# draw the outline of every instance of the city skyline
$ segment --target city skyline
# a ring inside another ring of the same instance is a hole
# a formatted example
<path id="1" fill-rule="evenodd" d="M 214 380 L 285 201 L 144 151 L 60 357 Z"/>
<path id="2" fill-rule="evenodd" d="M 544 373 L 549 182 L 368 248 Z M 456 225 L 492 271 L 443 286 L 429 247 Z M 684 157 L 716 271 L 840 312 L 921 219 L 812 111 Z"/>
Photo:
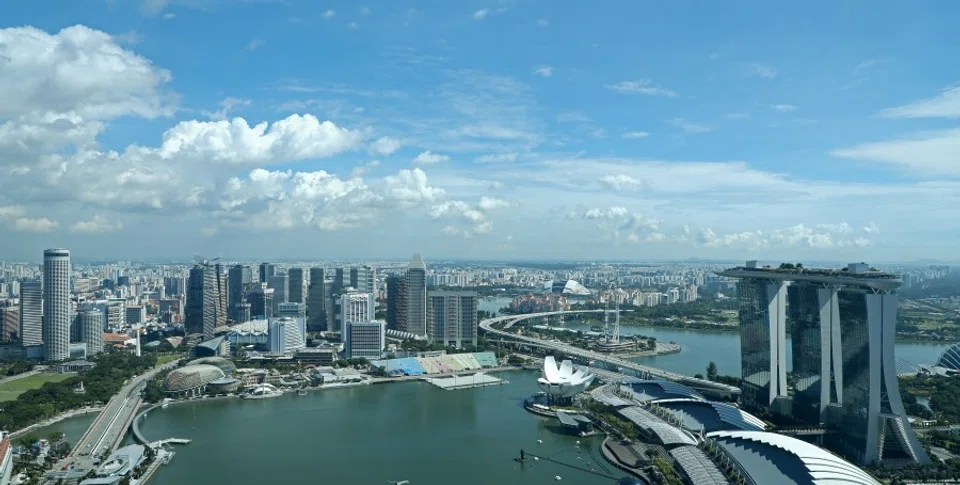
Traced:
<path id="1" fill-rule="evenodd" d="M 372 1 L 363 3 L 200 0 L 116 2 L 88 0 L 48 11 L 26 1 L 5 7 L 0 46 L 9 60 L 0 65 L 0 78 L 16 88 L 0 98 L 0 250 L 5 258 L 34 259 L 31 247 L 68 247 L 91 258 L 204 253 L 263 258 L 307 256 L 313 246 L 332 258 L 397 257 L 419 251 L 437 258 L 584 259 L 771 258 L 886 261 L 953 258 L 960 177 L 952 152 L 959 142 L 960 69 L 940 59 L 959 36 L 948 22 L 960 6 L 914 7 L 886 1 L 838 11 L 832 3 L 711 5 L 618 2 L 603 10 L 570 3 L 559 8 L 512 0 L 426 7 Z"/>

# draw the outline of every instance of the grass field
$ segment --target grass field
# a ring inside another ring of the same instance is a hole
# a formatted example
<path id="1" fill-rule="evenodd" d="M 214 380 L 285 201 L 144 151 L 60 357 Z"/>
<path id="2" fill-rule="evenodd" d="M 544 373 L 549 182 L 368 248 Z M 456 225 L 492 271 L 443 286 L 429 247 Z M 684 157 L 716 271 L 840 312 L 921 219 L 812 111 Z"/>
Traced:
<path id="1" fill-rule="evenodd" d="M 64 380 L 73 376 L 73 374 L 40 374 L 20 379 L 0 385 L 0 402 L 15 400 L 20 394 L 26 391 L 39 388 L 44 384 L 48 382 L 59 382 Z"/>
<path id="2" fill-rule="evenodd" d="M 157 359 L 157 366 L 162 365 L 183 357 L 183 354 L 160 354 Z"/>

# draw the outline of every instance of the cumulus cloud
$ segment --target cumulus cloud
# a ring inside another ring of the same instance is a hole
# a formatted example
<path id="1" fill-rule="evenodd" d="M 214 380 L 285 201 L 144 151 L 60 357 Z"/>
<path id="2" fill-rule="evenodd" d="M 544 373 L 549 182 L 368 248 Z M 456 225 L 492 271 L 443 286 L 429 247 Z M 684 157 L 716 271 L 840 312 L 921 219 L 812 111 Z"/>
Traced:
<path id="1" fill-rule="evenodd" d="M 434 164 L 449 161 L 450 157 L 446 155 L 438 154 L 432 152 L 428 150 L 421 153 L 416 157 L 414 158 L 413 163 L 418 164 Z"/>
<path id="2" fill-rule="evenodd" d="M 863 247 L 872 243 L 865 237 L 848 238 L 852 230 L 846 222 L 839 224 L 819 224 L 814 227 L 799 224 L 783 229 L 747 231 L 722 234 L 718 234 L 709 228 L 701 230 L 697 241 L 704 246 L 715 248 L 733 248 L 751 250 L 756 250 L 770 248 L 788 248 L 801 247 L 817 249 L 829 249 L 837 247 Z"/>
<path id="3" fill-rule="evenodd" d="M 461 227 L 454 224 L 448 224 L 442 229 L 443 233 L 462 236 L 467 238 L 491 232 L 494 226 L 489 216 L 490 212 L 508 207 L 510 204 L 504 200 L 491 197 L 482 197 L 475 205 L 461 200 L 446 201 L 431 207 L 428 214 L 434 220 L 448 220 L 452 219 L 466 225 L 468 227 Z"/>
<path id="4" fill-rule="evenodd" d="M 12 228 L 19 232 L 31 232 L 42 233 L 51 232 L 55 230 L 59 227 L 59 223 L 46 218 L 29 218 L 21 217 L 12 221 Z"/>
<path id="5" fill-rule="evenodd" d="M 133 115 L 150 118 L 172 114 L 177 98 L 163 89 L 172 79 L 170 72 L 155 66 L 148 60 L 120 46 L 112 35 L 78 25 L 50 34 L 32 27 L 23 27 L 0 29 L 0 83 L 5 88 L 0 91 L 0 118 L 15 119 L 44 117 L 100 120 L 126 115 Z"/>
<path id="6" fill-rule="evenodd" d="M 582 211 L 567 212 L 567 219 L 593 221 L 597 228 L 610 234 L 614 242 L 655 242 L 664 238 L 659 231 L 662 221 L 645 215 L 641 213 L 634 212 L 623 206 L 611 206 L 607 208 L 593 208 Z"/>
<path id="7" fill-rule="evenodd" d="M 606 88 L 622 94 L 635 94 L 655 96 L 675 97 L 679 96 L 675 91 L 660 87 L 654 84 L 652 80 L 646 79 L 629 81 L 623 81 L 613 84 L 605 85 Z"/>
<path id="8" fill-rule="evenodd" d="M 370 152 L 381 156 L 387 156 L 391 155 L 401 148 L 403 144 L 401 140 L 390 137 L 381 137 L 370 144 L 369 149 Z"/>
<path id="9" fill-rule="evenodd" d="M 88 221 L 79 221 L 70 226 L 70 231 L 75 232 L 92 234 L 99 233 L 104 233 L 116 231 L 122 229 L 122 224 L 118 223 L 111 223 L 104 214 L 96 214 Z"/>
<path id="10" fill-rule="evenodd" d="M 640 139 L 649 137 L 650 133 L 643 131 L 632 131 L 630 132 L 626 132 L 621 136 L 625 139 Z"/>

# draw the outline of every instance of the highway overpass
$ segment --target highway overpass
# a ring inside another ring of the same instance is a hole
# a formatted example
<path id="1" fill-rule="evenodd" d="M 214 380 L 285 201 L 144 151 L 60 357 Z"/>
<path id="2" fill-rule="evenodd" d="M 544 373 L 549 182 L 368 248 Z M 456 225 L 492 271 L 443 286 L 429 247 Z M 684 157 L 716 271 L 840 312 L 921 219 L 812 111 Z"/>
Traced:
<path id="1" fill-rule="evenodd" d="M 735 398 L 741 393 L 739 388 L 720 383 L 688 376 L 641 364 L 611 355 L 581 348 L 560 342 L 552 341 L 521 335 L 505 330 L 494 328 L 495 324 L 503 324 L 503 329 L 508 329 L 514 325 L 525 320 L 586 313 L 600 313 L 606 310 L 581 310 L 575 311 L 546 312 L 518 315 L 511 315 L 486 319 L 480 322 L 479 327 L 488 334 L 542 348 L 547 348 L 555 353 L 585 361 L 601 362 L 622 372 L 629 370 L 641 377 L 648 378 L 658 378 L 678 382 L 703 392 Z"/>

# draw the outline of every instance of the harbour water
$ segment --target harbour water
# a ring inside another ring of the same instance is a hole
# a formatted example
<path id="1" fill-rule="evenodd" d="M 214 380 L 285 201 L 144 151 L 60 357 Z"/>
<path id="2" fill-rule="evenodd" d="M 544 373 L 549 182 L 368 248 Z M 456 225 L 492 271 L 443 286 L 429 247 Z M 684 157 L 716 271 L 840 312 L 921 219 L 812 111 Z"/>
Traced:
<path id="1" fill-rule="evenodd" d="M 177 456 L 151 479 L 151 485 L 299 483 L 322 483 L 383 485 L 389 480 L 409 480 L 411 485 L 547 484 L 559 474 L 564 482 L 588 485 L 616 483 L 609 479 L 544 461 L 520 464 L 513 460 L 521 449 L 587 468 L 609 469 L 617 477 L 623 476 L 599 457 L 599 438 L 577 438 L 554 432 L 555 420 L 539 417 L 522 409 L 522 399 L 536 392 L 537 372 L 525 371 L 499 375 L 510 382 L 499 386 L 445 392 L 421 381 L 312 392 L 305 396 L 290 394 L 273 399 L 252 401 L 235 399 L 174 405 L 152 412 L 142 424 L 142 432 L 151 439 L 174 437 L 192 439 L 191 444 L 177 448 Z M 576 441 L 580 439 L 583 452 L 578 454 Z"/>

